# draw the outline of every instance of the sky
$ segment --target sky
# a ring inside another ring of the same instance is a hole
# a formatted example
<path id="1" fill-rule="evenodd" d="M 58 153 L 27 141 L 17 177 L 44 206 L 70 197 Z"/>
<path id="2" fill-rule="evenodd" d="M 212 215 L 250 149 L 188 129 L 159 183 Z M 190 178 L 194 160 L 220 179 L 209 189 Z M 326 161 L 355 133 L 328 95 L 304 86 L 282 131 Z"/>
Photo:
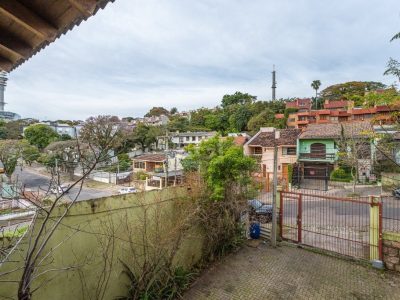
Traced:
<path id="1" fill-rule="evenodd" d="M 310 97 L 315 93 L 309 85 L 318 78 L 322 83 L 321 89 L 332 84 L 355 80 L 378 81 L 388 84 L 395 83 L 395 78 L 382 75 L 389 57 L 400 58 L 400 41 L 389 43 L 392 36 L 400 30 L 400 10 L 397 0 L 337 0 L 333 1 L 309 0 L 195 0 L 116 0 L 94 16 L 50 45 L 10 74 L 5 96 L 7 104 L 6 110 L 17 112 L 23 117 L 32 117 L 40 119 L 68 119 L 75 120 L 101 114 L 140 117 L 154 106 L 162 106 L 168 109 L 175 107 L 180 111 L 219 105 L 223 95 L 241 91 L 257 96 L 259 100 L 269 100 L 271 96 L 271 72 L 274 64 L 277 71 L 277 98 Z"/>

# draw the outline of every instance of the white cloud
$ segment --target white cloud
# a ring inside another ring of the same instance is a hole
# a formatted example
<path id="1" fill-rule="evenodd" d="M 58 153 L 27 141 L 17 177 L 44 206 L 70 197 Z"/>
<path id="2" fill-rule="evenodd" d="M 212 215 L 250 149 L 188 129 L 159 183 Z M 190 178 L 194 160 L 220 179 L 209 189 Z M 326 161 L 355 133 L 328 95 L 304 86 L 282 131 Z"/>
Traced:
<path id="1" fill-rule="evenodd" d="M 260 99 L 268 99 L 270 94 L 270 74 L 273 63 L 278 69 L 278 97 L 311 96 L 310 81 L 320 79 L 324 86 L 349 80 L 371 80 L 392 83 L 394 79 L 382 76 L 387 59 L 398 54 L 399 44 L 389 43 L 390 38 L 400 27 L 399 12 L 393 9 L 397 3 L 393 0 L 383 2 L 376 0 L 321 1 L 313 0 L 284 1 L 206 0 L 193 1 L 175 0 L 164 1 L 154 0 L 118 0 L 44 50 L 11 74 L 6 96 L 9 110 L 18 112 L 24 116 L 55 119 L 60 118 L 78 119 L 97 114 L 142 115 L 153 105 L 169 107 L 177 106 L 180 110 L 217 105 L 223 95 L 238 90 L 258 95 Z"/>

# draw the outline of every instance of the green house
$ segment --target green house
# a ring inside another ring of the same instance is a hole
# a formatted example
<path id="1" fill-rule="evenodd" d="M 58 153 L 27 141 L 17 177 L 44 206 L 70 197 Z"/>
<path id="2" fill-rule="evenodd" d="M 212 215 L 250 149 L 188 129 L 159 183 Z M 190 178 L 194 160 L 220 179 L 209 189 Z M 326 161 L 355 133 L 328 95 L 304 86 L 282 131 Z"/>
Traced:
<path id="1" fill-rule="evenodd" d="M 329 178 L 330 174 L 338 160 L 338 147 L 337 142 L 342 138 L 348 138 L 365 139 L 365 132 L 373 130 L 369 122 L 345 122 L 347 123 L 329 124 L 310 124 L 302 133 L 299 137 L 297 143 L 297 160 L 300 167 L 302 178 L 316 178 L 322 179 Z"/>

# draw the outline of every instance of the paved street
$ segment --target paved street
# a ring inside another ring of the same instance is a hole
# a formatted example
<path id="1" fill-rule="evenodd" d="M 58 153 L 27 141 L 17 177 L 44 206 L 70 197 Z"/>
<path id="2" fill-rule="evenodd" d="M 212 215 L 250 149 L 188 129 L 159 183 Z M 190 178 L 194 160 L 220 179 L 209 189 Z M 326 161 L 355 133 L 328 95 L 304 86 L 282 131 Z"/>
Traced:
<path id="1" fill-rule="evenodd" d="M 184 296 L 184 299 L 192 300 L 209 299 L 223 300 L 248 299 L 316 299 L 320 300 L 329 299 L 399 299 L 400 291 L 400 275 L 393 273 L 375 270 L 370 267 L 346 260 L 315 253 L 302 249 L 294 248 L 290 246 L 284 246 L 274 249 L 266 245 L 261 244 L 257 249 L 246 246 L 238 252 L 229 256 L 205 271 Z"/>
<path id="2" fill-rule="evenodd" d="M 45 191 L 49 189 L 50 181 L 50 177 L 41 174 L 37 172 L 33 171 L 28 168 L 24 168 L 23 170 L 17 169 L 14 174 L 14 175 L 22 185 L 29 189 L 36 190 L 39 188 Z M 79 187 L 75 187 L 70 190 L 70 192 L 65 196 L 69 199 L 74 199 L 79 193 L 77 201 L 87 200 L 109 196 L 116 194 L 115 189 L 100 189 L 83 187 L 79 194 L 80 189 Z"/>

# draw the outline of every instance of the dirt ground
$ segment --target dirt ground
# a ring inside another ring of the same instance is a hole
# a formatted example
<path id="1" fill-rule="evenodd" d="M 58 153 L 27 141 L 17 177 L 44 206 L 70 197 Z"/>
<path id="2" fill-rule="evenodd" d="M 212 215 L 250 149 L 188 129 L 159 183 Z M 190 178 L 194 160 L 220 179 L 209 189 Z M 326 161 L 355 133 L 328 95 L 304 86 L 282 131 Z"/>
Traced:
<path id="1" fill-rule="evenodd" d="M 331 299 L 400 299 L 400 274 L 373 269 L 367 265 L 345 259 L 339 258 L 317 253 L 287 245 L 280 246 L 275 249 L 266 244 L 261 244 L 257 247 L 245 246 L 236 253 L 229 256 L 203 273 L 188 292 L 184 295 L 184 299 Z"/>

